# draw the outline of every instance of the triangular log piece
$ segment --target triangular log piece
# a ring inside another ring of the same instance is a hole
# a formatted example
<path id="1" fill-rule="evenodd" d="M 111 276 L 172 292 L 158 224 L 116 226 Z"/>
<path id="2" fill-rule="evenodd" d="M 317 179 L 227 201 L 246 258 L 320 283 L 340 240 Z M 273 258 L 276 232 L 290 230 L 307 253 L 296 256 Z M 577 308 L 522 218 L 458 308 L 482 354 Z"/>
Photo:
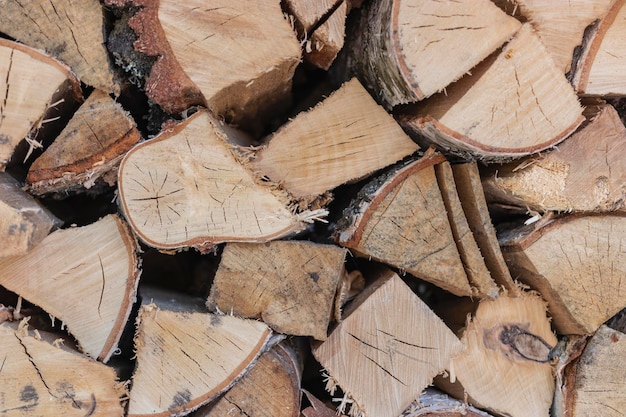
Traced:
<path id="1" fill-rule="evenodd" d="M 312 336 L 320 341 L 326 339 L 328 326 L 333 314 L 335 298 L 340 281 L 345 273 L 344 260 L 347 250 L 331 245 L 324 245 L 300 241 L 274 241 L 262 245 L 250 243 L 229 243 L 224 249 L 207 304 L 210 310 L 216 310 L 246 318 L 260 318 L 277 332 L 293 335 Z"/>
<path id="2" fill-rule="evenodd" d="M 114 77 L 105 44 L 104 33 L 105 33 L 103 8 L 98 0 L 53 0 L 45 2 L 26 3 L 10 0 L 1 0 L 0 31 L 23 43 L 40 50 L 44 50 L 69 66 L 82 82 L 102 90 L 119 95 L 120 87 Z M 40 86 L 47 85 L 45 81 L 41 80 L 34 84 Z"/>
<path id="3" fill-rule="evenodd" d="M 37 331 L 33 334 L 27 330 L 27 326 L 24 321 L 17 330 L 5 324 L 0 325 L 1 354 L 0 393 L 0 409 L 3 415 L 9 417 L 34 416 L 51 417 L 63 416 L 72 417 L 121 417 L 125 414 L 121 401 L 126 395 L 126 389 L 118 381 L 114 370 L 74 351 L 58 347 L 39 339 Z"/>
<path id="4" fill-rule="evenodd" d="M 230 388 L 241 376 L 247 372 L 269 342 L 271 331 L 266 325 L 258 321 L 185 310 L 185 305 L 176 306 L 178 311 L 162 310 L 153 303 L 140 307 L 135 344 L 137 362 L 130 393 L 128 415 L 132 417 L 147 416 L 182 416 L 213 400 L 220 394 Z"/>
<path id="5" fill-rule="evenodd" d="M 441 2 L 413 0 L 371 1 L 363 10 L 359 25 L 355 30 L 357 37 L 349 46 L 348 66 L 365 80 L 365 84 L 388 109 L 398 104 L 415 102 L 442 90 L 448 85 L 462 76 L 508 40 L 520 27 L 520 23 L 497 8 L 490 0 L 473 0 L 460 2 Z"/>
<path id="6" fill-rule="evenodd" d="M 616 417 L 620 416 L 626 408 L 626 381 L 621 365 L 626 357 L 626 334 L 602 325 L 593 336 L 588 340 L 581 353 L 574 350 L 572 363 L 563 368 L 563 374 L 559 376 L 560 385 L 557 385 L 557 390 L 561 390 L 563 395 L 556 398 L 559 402 L 555 407 L 554 417 L 579 417 L 597 415 Z"/>
<path id="7" fill-rule="evenodd" d="M 193 417 L 251 417 L 300 417 L 300 402 L 301 398 L 299 365 L 294 361 L 295 357 L 288 345 L 281 343 L 261 355 L 253 367 L 227 392 L 217 401 L 200 409 L 195 413 Z"/>
<path id="8" fill-rule="evenodd" d="M 344 44 L 345 30 L 345 22 L 348 11 L 348 6 L 346 1 L 342 1 L 332 13 L 311 35 L 309 41 L 305 43 L 304 60 L 309 63 L 324 70 L 328 70 L 342 48 Z"/>
<path id="9" fill-rule="evenodd" d="M 335 383 L 341 387 L 351 404 L 350 415 L 362 415 L 368 417 L 397 417 L 433 379 L 449 365 L 451 356 L 459 352 L 461 348 L 460 342 L 452 332 L 410 289 L 396 274 L 389 270 L 371 267 L 375 280 L 355 298 L 345 312 L 343 321 L 333 330 L 326 341 L 313 347 L 313 354 L 329 375 L 330 386 Z"/>
<path id="10" fill-rule="evenodd" d="M 59 192 L 66 193 L 70 191 L 91 188 L 100 177 L 110 186 L 115 185 L 117 178 L 117 169 L 124 154 L 139 141 L 140 135 L 132 118 L 106 93 L 100 90 L 95 90 L 75 113 L 65 128 L 41 156 L 34 161 L 29 170 L 27 178 L 30 192 L 37 195 Z"/>
<path id="11" fill-rule="evenodd" d="M 554 391 L 553 367 L 549 361 L 550 352 L 557 342 L 555 335 L 551 331 L 545 303 L 537 294 L 527 293 L 521 293 L 516 297 L 501 296 L 494 300 L 483 300 L 479 305 L 475 314 L 468 322 L 461 338 L 464 348 L 460 354 L 453 357 L 449 380 L 438 381 L 441 388 L 460 399 L 467 395 L 471 404 L 496 414 L 514 417 L 548 417 Z"/>
<path id="12" fill-rule="evenodd" d="M 402 417 L 494 417 L 490 414 L 476 408 L 464 401 L 459 400 L 449 396 L 438 390 L 432 387 L 428 387 L 402 414 Z"/>
<path id="13" fill-rule="evenodd" d="M 453 174 L 459 198 L 469 226 L 477 243 L 491 276 L 498 286 L 508 291 L 516 292 L 517 290 L 502 254 L 495 230 L 491 220 L 482 186 L 479 171 L 475 162 L 452 165 Z"/>
<path id="14" fill-rule="evenodd" d="M 451 167 L 447 160 L 435 165 L 435 173 L 439 188 L 441 192 L 453 236 L 462 262 L 470 284 L 476 295 L 482 298 L 495 298 L 499 293 L 499 288 L 493 280 L 467 221 L 457 192 L 456 185 Z"/>
<path id="15" fill-rule="evenodd" d="M 255 0 L 249 0 L 233 2 L 229 0 L 212 1 L 209 6 L 202 0 L 195 0 L 182 2 L 175 0 L 107 0 L 107 4 L 124 4 L 139 7 L 138 12 L 127 22 L 139 38 L 133 43 L 136 50 L 156 60 L 146 81 L 145 89 L 147 96 L 169 113 L 179 113 L 194 105 L 205 104 L 215 113 L 239 124 L 279 111 L 289 103 L 292 77 L 301 57 L 301 50 L 295 34 L 282 12 L 279 0 L 259 2 Z"/>
<path id="16" fill-rule="evenodd" d="M 211 249 L 217 243 L 228 241 L 246 241 L 259 242 L 274 239 L 294 233 L 304 228 L 304 222 L 312 212 L 295 214 L 288 208 L 289 200 L 274 187 L 259 184 L 254 175 L 243 166 L 235 152 L 235 146 L 227 142 L 232 129 L 227 132 L 209 112 L 200 110 L 180 123 L 164 130 L 160 135 L 149 141 L 139 144 L 127 153 L 120 166 L 118 181 L 120 202 L 124 213 L 134 231 L 148 245 L 161 249 L 177 249 L 187 247 L 195 247 L 202 251 Z"/>
<path id="17" fill-rule="evenodd" d="M 626 288 L 622 286 L 622 278 L 626 270 L 624 253 L 626 230 L 626 214 L 604 215 L 576 215 L 572 214 L 539 226 L 533 225 L 512 230 L 501 236 L 502 249 L 513 275 L 524 283 L 539 291 L 547 301 L 555 328 L 562 334 L 586 334 L 594 332 L 599 326 L 626 306 Z"/>
<path id="18" fill-rule="evenodd" d="M 289 15 L 294 17 L 294 26 L 298 33 L 300 38 L 305 38 L 317 27 L 324 23 L 324 22 L 336 8 L 340 7 L 340 4 L 346 2 L 343 0 L 284 0 L 284 5 Z"/>
<path id="19" fill-rule="evenodd" d="M 582 44 L 584 31 L 590 25 L 603 18 L 608 13 L 613 0 L 516 0 L 512 1 L 506 0 L 509 4 L 514 3 L 521 13 L 530 22 L 553 59 L 557 68 L 565 74 L 570 71 L 575 48 Z"/>
<path id="20" fill-rule="evenodd" d="M 430 153 L 420 159 L 401 166 L 374 179 L 362 189 L 350 206 L 344 210 L 343 218 L 338 222 L 335 237 L 339 244 L 352 250 L 358 255 L 386 263 L 434 284 L 459 296 L 468 296 L 473 295 L 450 225 L 433 166 L 446 160 L 439 153 Z"/>
<path id="21" fill-rule="evenodd" d="M 344 183 L 362 178 L 377 170 L 392 164 L 418 150 L 418 146 L 406 135 L 395 121 L 383 108 L 379 106 L 362 86 L 357 79 L 352 79 L 315 107 L 307 112 L 302 113 L 281 128 L 270 138 L 269 143 L 260 149 L 252 163 L 254 169 L 266 175 L 273 181 L 278 183 L 297 198 L 308 198 L 315 197 Z"/>
<path id="22" fill-rule="evenodd" d="M 424 103 L 404 109 L 400 119 L 405 130 L 450 152 L 466 157 L 495 160 L 518 158 L 554 146 L 572 133 L 583 120 L 582 109 L 572 88 L 561 71 L 556 68 L 552 59 L 529 23 L 525 24 L 509 43 L 498 53 L 485 60 L 468 75 L 449 87 L 446 93 L 442 93 Z"/>
<path id="23" fill-rule="evenodd" d="M 626 62 L 626 44 L 623 40 L 626 35 L 626 2 L 622 0 L 616 0 L 608 13 L 589 33 L 583 44 L 584 48 L 579 59 L 577 68 L 573 78 L 573 84 L 579 94 L 589 96 L 626 96 L 626 79 L 622 70 Z"/>
<path id="24" fill-rule="evenodd" d="M 581 211 L 606 212 L 626 208 L 626 171 L 623 167 L 622 155 L 626 154 L 626 130 L 616 110 L 611 105 L 602 105 L 588 124 L 560 144 L 557 149 L 519 161 L 492 168 L 483 178 L 483 185 L 487 200 L 491 203 L 514 205 L 541 212 L 552 211 L 564 212 Z"/>
<path id="25" fill-rule="evenodd" d="M 74 76 L 69 68 L 47 55 L 39 51 L 5 39 L 0 39 L 0 96 L 4 97 L 0 110 L 2 117 L 0 125 L 0 171 L 3 171 L 13 154 L 16 146 L 25 138 L 33 142 L 38 129 L 47 122 L 59 116 L 64 108 L 70 107 L 83 99 L 78 79 Z"/>
<path id="26" fill-rule="evenodd" d="M 21 189 L 19 182 L 5 172 L 0 172 L 0 243 L 0 257 L 22 255 L 26 253 L 48 235 L 53 228 L 60 225 L 61 221 L 31 196 Z"/>
<path id="27" fill-rule="evenodd" d="M 57 319 L 61 320 L 78 342 L 82 351 L 92 357 L 106 362 L 115 350 L 129 316 L 135 298 L 139 275 L 137 255 L 138 247 L 132 234 L 123 221 L 116 216 L 110 215 L 88 226 L 59 230 L 51 233 L 25 255 L 0 258 L 0 285 L 42 308 Z"/>

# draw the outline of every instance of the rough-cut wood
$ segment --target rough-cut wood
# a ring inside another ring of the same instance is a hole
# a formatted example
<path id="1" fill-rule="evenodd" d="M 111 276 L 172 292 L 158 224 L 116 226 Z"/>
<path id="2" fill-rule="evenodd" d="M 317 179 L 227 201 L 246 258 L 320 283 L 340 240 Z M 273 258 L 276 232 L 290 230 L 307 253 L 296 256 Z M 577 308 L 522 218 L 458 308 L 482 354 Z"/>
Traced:
<path id="1" fill-rule="evenodd" d="M 451 357 L 461 349 L 461 343 L 437 316 L 392 271 L 372 268 L 376 278 L 370 286 L 357 296 L 346 310 L 344 319 L 331 333 L 326 341 L 313 347 L 313 354 L 328 373 L 331 381 L 339 385 L 351 401 L 351 415 L 362 415 L 372 417 L 397 417 L 432 380 L 435 375 L 443 371 L 449 363 Z"/>
<path id="2" fill-rule="evenodd" d="M 0 0 L 0 31 L 36 49 L 44 50 L 70 66 L 75 74 L 86 84 L 118 95 L 121 89 L 114 78 L 105 44 L 104 33 L 105 34 L 103 8 L 98 0 L 60 0 L 25 2 L 10 0 Z M 41 82 L 40 87 L 44 86 L 46 82 Z"/>
<path id="3" fill-rule="evenodd" d="M 501 166 L 494 167 L 482 180 L 487 200 L 491 203 L 500 203 L 519 206 L 541 212 L 550 211 L 611 211 L 624 209 L 626 202 L 626 171 L 622 157 L 626 152 L 626 130 L 616 110 L 611 105 L 603 105 L 586 126 L 575 133 L 554 150 L 544 154 Z"/>
<path id="4" fill-rule="evenodd" d="M 564 373 L 559 381 L 563 384 L 556 388 L 563 391 L 563 397 L 557 398 L 560 402 L 556 408 L 555 417 L 579 417 L 597 415 L 612 417 L 623 416 L 623 412 L 626 408 L 626 381 L 621 363 L 626 355 L 626 334 L 602 325 L 587 343 L 579 358 L 575 357 L 573 362 L 563 369 Z"/>
<path id="5" fill-rule="evenodd" d="M 467 76 L 448 88 L 446 93 L 442 93 L 422 104 L 406 109 L 401 118 L 402 126 L 414 135 L 420 135 L 449 152 L 481 159 L 510 159 L 534 153 L 555 145 L 572 133 L 583 120 L 582 109 L 572 88 L 561 71 L 556 68 L 552 59 L 529 23 L 525 24 L 509 43 L 497 54 L 484 61 Z"/>
<path id="6" fill-rule="evenodd" d="M 611 8 L 604 18 L 590 32 L 584 48 L 578 63 L 578 67 L 573 78 L 573 83 L 579 94 L 595 96 L 626 96 L 626 78 L 621 70 L 626 62 L 626 44 L 622 41 L 626 35 L 626 2 L 622 0 L 617 0 L 612 3 Z"/>
<path id="7" fill-rule="evenodd" d="M 27 178 L 30 192 L 37 195 L 91 188 L 100 177 L 109 185 L 116 185 L 118 165 L 124 154 L 139 141 L 140 135 L 129 115 L 106 93 L 97 89 L 87 99 L 76 112 L 65 128 L 41 156 L 34 161 L 29 170 Z"/>
<path id="8" fill-rule="evenodd" d="M 287 206 L 290 202 L 274 189 L 257 182 L 253 175 L 238 160 L 234 146 L 227 142 L 233 130 L 226 131 L 207 111 L 199 111 L 182 122 L 166 129 L 157 137 L 138 145 L 128 152 L 120 166 L 118 182 L 120 201 L 124 213 L 133 229 L 142 240 L 151 246 L 162 249 L 176 249 L 188 246 L 206 251 L 221 241 L 265 241 L 291 234 L 303 228 L 310 212 L 294 214 Z"/>
<path id="9" fill-rule="evenodd" d="M 192 105 L 205 104 L 216 113 L 238 123 L 245 119 L 256 119 L 260 116 L 283 108 L 288 103 L 292 77 L 301 54 L 296 36 L 283 14 L 278 0 L 260 2 L 252 0 L 234 2 L 227 0 L 213 1 L 209 6 L 202 0 L 180 2 L 175 0 L 107 0 L 108 4 L 131 4 L 142 8 L 129 20 L 129 25 L 138 34 L 135 49 L 156 59 L 145 85 L 147 96 L 169 113 L 180 113 Z"/>
<path id="10" fill-rule="evenodd" d="M 345 21 L 348 10 L 348 5 L 346 1 L 342 1 L 327 19 L 311 34 L 310 39 L 305 45 L 304 58 L 306 61 L 324 70 L 328 70 L 340 51 L 344 45 L 345 29 Z"/>
<path id="11" fill-rule="evenodd" d="M 311 394 L 311 393 L 304 389 L 302 391 L 306 397 L 310 404 L 310 405 L 302 410 L 302 415 L 305 417 L 330 417 L 343 416 L 343 415 L 330 408 L 328 408 L 326 404 Z"/>
<path id="12" fill-rule="evenodd" d="M 128 414 L 133 417 L 146 416 L 175 416 L 184 415 L 207 403 L 232 386 L 248 369 L 261 353 L 269 341 L 271 332 L 266 325 L 258 321 L 185 310 L 185 306 L 179 306 L 180 311 L 162 310 L 152 303 L 141 307 L 139 315 L 135 344 L 137 362 L 130 394 Z"/>
<path id="13" fill-rule="evenodd" d="M 59 116 L 63 108 L 69 107 L 81 100 L 80 84 L 69 68 L 52 58 L 39 51 L 11 41 L 0 39 L 0 97 L 3 97 L 0 106 L 0 170 L 3 171 L 14 152 L 15 147 L 25 138 L 34 141 L 38 130 L 46 122 Z"/>
<path id="14" fill-rule="evenodd" d="M 139 273 L 137 267 L 136 242 L 125 224 L 116 216 L 110 215 L 88 226 L 59 230 L 52 233 L 25 255 L 0 258 L 0 285 L 14 292 L 40 307 L 63 323 L 78 342 L 82 350 L 90 356 L 106 362 L 116 348 L 134 302 Z"/>
<path id="15" fill-rule="evenodd" d="M 18 181 L 6 173 L 0 171 L 0 243 L 0 257 L 22 255 L 26 253 L 46 237 L 55 226 L 59 226 L 61 221 L 27 193 L 22 190 Z"/>
<path id="16" fill-rule="evenodd" d="M 458 251 L 435 175 L 434 165 L 446 161 L 441 154 L 430 153 L 419 160 L 403 165 L 398 170 L 387 172 L 363 187 L 359 195 L 344 212 L 344 218 L 337 226 L 336 239 L 339 244 L 352 250 L 360 256 L 371 258 L 391 265 L 436 285 L 457 295 L 473 295 Z"/>
<path id="17" fill-rule="evenodd" d="M 621 282 L 626 269 L 624 261 L 624 238 L 626 234 L 626 215 L 569 215 L 540 226 L 532 225 L 511 231 L 501 238 L 504 254 L 514 276 L 541 293 L 548 303 L 554 326 L 561 334 L 581 334 L 592 333 L 604 322 L 626 306 L 626 290 Z"/>
<path id="18" fill-rule="evenodd" d="M 457 191 L 453 173 L 449 163 L 445 161 L 435 165 L 435 174 L 437 178 L 438 185 L 441 192 L 453 236 L 462 262 L 470 284 L 474 291 L 480 297 L 494 298 L 499 294 L 499 290 L 488 269 L 465 216 Z"/>
<path id="19" fill-rule="evenodd" d="M 270 138 L 269 143 L 258 152 L 256 158 L 251 162 L 254 168 L 282 186 L 297 198 L 308 198 L 317 196 L 346 182 L 362 178 L 375 171 L 391 164 L 420 149 L 402 130 L 389 114 L 373 100 L 357 79 L 352 79 L 325 100 L 309 111 L 301 114 L 280 129 Z"/>
<path id="20" fill-rule="evenodd" d="M 342 0 L 285 0 L 284 4 L 287 11 L 294 19 L 295 26 L 302 38 L 316 27 L 323 23 L 324 18 L 329 16 L 335 8 L 339 7 L 341 3 L 346 3 Z"/>
<path id="21" fill-rule="evenodd" d="M 33 416 L 52 417 L 56 416 L 79 417 L 87 416 L 98 417 L 123 417 L 124 409 L 121 402 L 126 393 L 124 387 L 117 382 L 117 377 L 113 369 L 84 356 L 50 344 L 29 333 L 25 322 L 16 330 L 5 324 L 0 324 L 0 338 L 1 342 L 0 359 L 0 411 L 3 416 L 12 417 Z"/>
<path id="22" fill-rule="evenodd" d="M 491 415 L 472 406 L 466 402 L 455 399 L 429 386 L 402 414 L 402 417 L 491 417 Z"/>
<path id="23" fill-rule="evenodd" d="M 261 355 L 253 367 L 222 397 L 212 405 L 209 405 L 195 413 L 193 417 L 220 417 L 224 416 L 233 417 L 298 417 L 300 413 L 300 374 L 299 367 L 290 351 L 290 347 L 281 343 Z"/>
<path id="24" fill-rule="evenodd" d="M 396 105 L 418 101 L 439 91 L 462 76 L 506 41 L 519 29 L 520 23 L 497 8 L 491 1 L 475 0 L 460 2 L 437 2 L 413 0 L 371 1 L 364 11 L 359 26 L 355 31 L 356 41 L 348 47 L 350 54 L 348 66 L 363 77 L 366 85 L 380 101 L 390 108 Z"/>
<path id="25" fill-rule="evenodd" d="M 578 361 L 584 349 L 589 338 L 588 336 L 573 335 L 569 335 L 561 338 L 551 353 L 552 360 L 556 365 L 555 379 L 556 383 L 554 398 L 551 410 L 551 417 L 564 417 L 568 406 L 565 402 L 565 398 L 572 398 L 571 390 L 575 390 L 575 371 Z"/>
<path id="26" fill-rule="evenodd" d="M 491 276 L 498 286 L 508 291 L 516 292 L 517 290 L 502 254 L 488 210 L 477 166 L 475 163 L 464 163 L 451 166 L 461 204 L 470 228 L 477 243 Z"/>
<path id="27" fill-rule="evenodd" d="M 554 391 L 553 367 L 549 362 L 550 351 L 558 342 L 551 330 L 544 301 L 536 294 L 520 293 L 516 298 L 501 296 L 494 300 L 485 300 L 480 303 L 474 316 L 468 321 L 461 340 L 464 346 L 463 351 L 452 359 L 453 364 L 450 370 L 450 382 L 462 386 L 461 392 L 442 383 L 442 387 L 462 400 L 467 395 L 471 404 L 499 415 L 515 417 L 540 416 L 548 417 Z"/>
<path id="28" fill-rule="evenodd" d="M 298 241 L 273 241 L 264 245 L 240 243 L 230 243 L 225 247 L 218 270 L 214 279 L 207 305 L 210 310 L 217 310 L 247 318 L 260 318 L 273 329 L 281 333 L 303 336 L 312 336 L 320 341 L 326 339 L 328 326 L 332 316 L 335 298 L 340 281 L 345 272 L 344 261 L 346 250 L 332 245 L 324 245 Z"/>
<path id="29" fill-rule="evenodd" d="M 533 26 L 553 59 L 557 68 L 566 74 L 570 71 L 575 48 L 583 43 L 583 34 L 586 28 L 594 22 L 603 18 L 608 12 L 613 0 L 515 0 L 509 2 L 514 4 Z"/>

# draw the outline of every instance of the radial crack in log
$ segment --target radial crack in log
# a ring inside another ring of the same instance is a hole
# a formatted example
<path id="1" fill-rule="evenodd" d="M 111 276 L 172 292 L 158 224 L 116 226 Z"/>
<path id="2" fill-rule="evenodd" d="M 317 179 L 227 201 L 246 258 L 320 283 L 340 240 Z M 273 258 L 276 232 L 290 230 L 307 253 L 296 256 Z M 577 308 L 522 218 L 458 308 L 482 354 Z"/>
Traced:
<path id="1" fill-rule="evenodd" d="M 429 141 L 451 153 L 458 154 L 464 157 L 494 160 L 511 159 L 534 153 L 555 145 L 570 135 L 583 122 L 582 109 L 574 92 L 563 73 L 559 71 L 529 24 L 525 24 L 509 43 L 498 53 L 485 60 L 468 75 L 449 87 L 447 91 L 423 103 L 404 109 L 400 117 L 402 126 L 418 139 Z"/>
<path id="2" fill-rule="evenodd" d="M 59 230 L 52 233 L 25 255 L 0 258 L 0 284 L 42 308 L 51 315 L 61 320 L 78 342 L 82 350 L 90 356 L 106 362 L 116 348 L 135 299 L 139 275 L 136 253 L 138 249 L 135 240 L 127 226 L 116 216 L 110 215 L 89 226 Z"/>

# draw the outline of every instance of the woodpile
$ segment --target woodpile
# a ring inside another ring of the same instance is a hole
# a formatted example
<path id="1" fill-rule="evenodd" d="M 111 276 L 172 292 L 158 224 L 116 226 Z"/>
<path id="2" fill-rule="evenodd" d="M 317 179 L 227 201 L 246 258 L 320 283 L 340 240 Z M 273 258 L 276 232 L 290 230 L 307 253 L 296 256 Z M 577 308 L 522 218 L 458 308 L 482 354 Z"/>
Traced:
<path id="1" fill-rule="evenodd" d="M 449 0 L 282 0 L 245 1 L 55 0 L 43 3 L 0 0 L 0 414 L 10 416 L 130 416 L 415 417 L 419 416 L 546 417 L 619 416 L 626 408 L 626 283 L 626 169 L 621 159 L 626 147 L 626 0 Z"/>

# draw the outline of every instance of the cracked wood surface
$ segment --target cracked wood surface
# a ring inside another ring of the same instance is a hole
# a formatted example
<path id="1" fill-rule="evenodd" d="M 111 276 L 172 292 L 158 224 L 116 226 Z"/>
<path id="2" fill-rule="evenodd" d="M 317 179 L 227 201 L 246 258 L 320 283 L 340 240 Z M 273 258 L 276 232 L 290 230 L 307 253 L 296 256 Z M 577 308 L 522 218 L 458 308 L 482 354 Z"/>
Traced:
<path id="1" fill-rule="evenodd" d="M 313 346 L 313 354 L 329 375 L 329 380 L 339 385 L 352 402 L 351 415 L 356 415 L 360 411 L 369 416 L 386 417 L 397 417 L 432 380 L 434 376 L 443 371 L 448 366 L 451 356 L 459 352 L 463 346 L 448 327 L 425 305 L 395 273 L 385 268 L 373 268 L 369 271 L 375 280 L 362 293 L 357 296 L 346 310 L 343 319 L 324 342 Z"/>
<path id="2" fill-rule="evenodd" d="M 0 351 L 0 414 L 8 417 L 35 416 L 117 417 L 124 416 L 124 409 L 121 403 L 122 397 L 126 395 L 125 389 L 117 381 L 117 377 L 113 369 L 80 354 L 56 347 L 29 334 L 24 322 L 17 331 L 5 324 L 0 324 L 0 337 L 2 344 Z"/>
<path id="3" fill-rule="evenodd" d="M 59 230 L 52 233 L 25 255 L 0 258 L 0 285 L 39 306 L 57 319 L 61 320 L 78 342 L 82 351 L 92 357 L 106 362 L 115 350 L 129 316 L 134 301 L 139 277 L 136 242 L 125 224 L 116 216 L 110 215 L 88 226 Z"/>

